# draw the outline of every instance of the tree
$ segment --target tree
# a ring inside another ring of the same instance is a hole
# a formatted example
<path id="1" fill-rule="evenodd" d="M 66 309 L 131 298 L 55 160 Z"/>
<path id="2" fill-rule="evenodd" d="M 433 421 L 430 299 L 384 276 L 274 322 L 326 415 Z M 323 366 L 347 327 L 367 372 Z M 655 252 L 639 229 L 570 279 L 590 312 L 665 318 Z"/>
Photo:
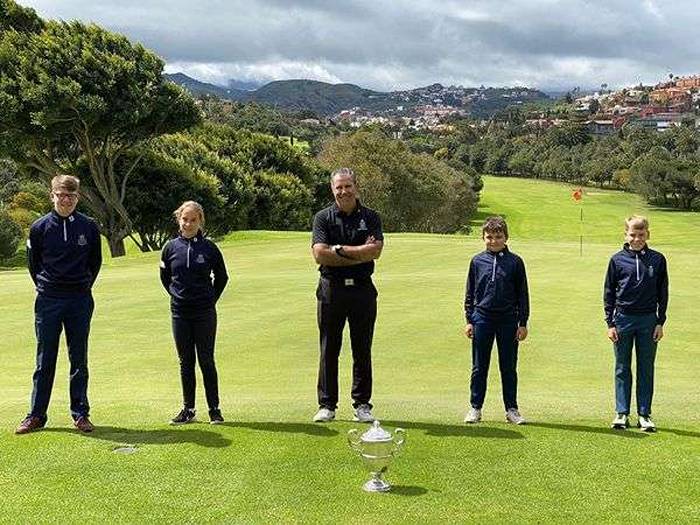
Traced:
<path id="1" fill-rule="evenodd" d="M 22 229 L 11 217 L 5 210 L 0 208 L 0 261 L 4 261 L 13 256 L 17 251 L 17 249 L 23 237 L 23 233 Z"/>
<path id="2" fill-rule="evenodd" d="M 191 200 L 199 202 L 204 207 L 206 219 L 205 228 L 209 231 L 209 225 L 217 225 L 224 213 L 224 200 L 218 192 L 220 183 L 216 177 L 202 170 L 194 170 L 181 160 L 149 150 L 134 170 L 127 191 L 127 209 L 133 222 L 133 228 L 138 236 L 130 235 L 141 251 L 160 250 L 166 242 L 176 234 L 177 229 L 172 212 L 184 201 Z M 127 163 L 133 162 L 128 156 L 140 155 L 137 151 L 123 158 L 122 162 Z"/>
<path id="3" fill-rule="evenodd" d="M 359 177 L 358 183 L 363 201 L 380 212 L 385 229 L 399 231 L 454 232 L 468 229 L 469 219 L 475 211 L 478 198 L 475 188 L 480 187 L 480 180 L 471 172 L 459 172 L 431 155 L 412 153 L 403 142 L 392 140 L 378 132 L 361 131 L 351 135 L 345 135 L 332 140 L 326 144 L 320 157 L 321 163 L 330 170 L 342 166 L 351 167 Z"/>
<path id="4" fill-rule="evenodd" d="M 58 173 L 76 173 L 82 162 L 88 167 L 87 178 L 81 186 L 82 201 L 107 238 L 113 256 L 124 255 L 123 239 L 131 232 L 132 224 L 125 201 L 130 174 L 141 159 L 137 155 L 129 166 L 119 162 L 122 157 L 153 137 L 183 129 L 198 122 L 201 117 L 193 99 L 183 89 L 163 80 L 163 60 L 138 44 L 132 44 L 123 36 L 106 31 L 97 26 L 74 22 L 40 21 L 29 25 L 30 31 L 18 31 L 16 25 L 0 34 L 0 70 L 4 71 L 0 88 L 0 152 L 47 179 Z M 15 5 L 9 0 L 3 0 L 5 5 Z"/>

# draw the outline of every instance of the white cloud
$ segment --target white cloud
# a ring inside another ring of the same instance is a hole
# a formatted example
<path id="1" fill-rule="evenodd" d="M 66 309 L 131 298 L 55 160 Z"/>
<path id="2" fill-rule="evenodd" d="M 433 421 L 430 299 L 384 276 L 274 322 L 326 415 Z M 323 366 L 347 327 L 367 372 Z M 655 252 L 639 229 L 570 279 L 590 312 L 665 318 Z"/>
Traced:
<path id="1" fill-rule="evenodd" d="M 461 1 L 399 0 L 388 2 L 372 0 L 198 0 L 19 0 L 22 4 L 35 7 L 42 16 L 93 21 L 143 43 L 167 60 L 169 71 L 181 70 L 203 80 L 224 84 L 229 78 L 265 80 L 276 78 L 310 78 L 332 82 L 349 82 L 376 89 L 401 89 L 435 82 L 500 86 L 522 83 L 535 87 L 597 85 L 603 81 L 612 86 L 659 80 L 672 71 L 676 74 L 697 73 L 696 29 L 700 23 L 700 6 L 693 0 L 480 0 Z"/>

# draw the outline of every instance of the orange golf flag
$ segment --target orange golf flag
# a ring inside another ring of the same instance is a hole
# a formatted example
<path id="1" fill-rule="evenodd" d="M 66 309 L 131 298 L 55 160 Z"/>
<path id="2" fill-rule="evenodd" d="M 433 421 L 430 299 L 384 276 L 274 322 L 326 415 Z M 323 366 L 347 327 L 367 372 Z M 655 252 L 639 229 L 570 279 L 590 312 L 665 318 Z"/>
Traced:
<path id="1" fill-rule="evenodd" d="M 575 189 L 572 193 L 572 197 L 576 202 L 581 201 L 583 196 L 583 192 L 581 188 L 577 188 L 579 189 Z"/>

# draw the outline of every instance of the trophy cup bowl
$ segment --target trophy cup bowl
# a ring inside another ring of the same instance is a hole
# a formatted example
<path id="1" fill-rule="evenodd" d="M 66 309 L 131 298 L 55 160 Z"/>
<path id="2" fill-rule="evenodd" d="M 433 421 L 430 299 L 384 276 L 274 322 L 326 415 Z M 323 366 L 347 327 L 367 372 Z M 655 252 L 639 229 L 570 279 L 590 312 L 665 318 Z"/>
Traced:
<path id="1" fill-rule="evenodd" d="M 382 428 L 379 422 L 375 420 L 372 426 L 368 431 L 361 435 L 357 429 L 353 429 L 348 432 L 348 444 L 362 459 L 365 467 L 371 474 L 372 478 L 363 485 L 363 489 L 368 492 L 388 492 L 392 486 L 382 477 L 386 471 L 393 458 L 401 449 L 405 441 L 405 433 L 403 429 L 397 428 L 393 435 Z"/>

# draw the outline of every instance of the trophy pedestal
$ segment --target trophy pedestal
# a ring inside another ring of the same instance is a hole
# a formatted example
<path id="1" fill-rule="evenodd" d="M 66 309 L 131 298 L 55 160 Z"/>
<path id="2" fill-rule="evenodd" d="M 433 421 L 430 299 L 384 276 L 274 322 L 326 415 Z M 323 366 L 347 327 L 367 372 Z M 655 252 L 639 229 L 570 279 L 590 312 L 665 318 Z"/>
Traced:
<path id="1" fill-rule="evenodd" d="M 387 492 L 391 490 L 391 485 L 387 481 L 383 479 L 379 476 L 374 477 L 363 485 L 363 489 L 368 492 Z"/>

